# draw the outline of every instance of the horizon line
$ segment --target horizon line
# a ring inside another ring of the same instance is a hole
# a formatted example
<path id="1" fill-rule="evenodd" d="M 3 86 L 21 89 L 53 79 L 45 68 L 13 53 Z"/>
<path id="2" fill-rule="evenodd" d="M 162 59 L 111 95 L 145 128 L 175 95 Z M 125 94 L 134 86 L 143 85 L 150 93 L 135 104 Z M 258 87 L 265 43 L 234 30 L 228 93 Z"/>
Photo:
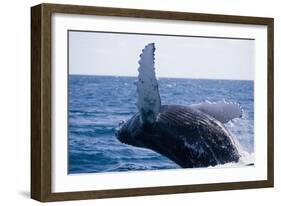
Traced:
<path id="1" fill-rule="evenodd" d="M 180 79 L 190 79 L 207 80 L 225 80 L 242 81 L 254 81 L 254 79 L 228 79 L 212 78 L 196 77 L 174 77 L 160 76 L 155 77 L 158 78 L 156 79 L 163 78 Z M 95 74 L 80 74 L 68 73 L 68 75 L 85 76 L 99 76 L 103 77 L 101 76 L 110 77 L 108 76 L 115 77 L 133 77 L 137 78 L 137 76 L 123 75 L 111 75 L 103 74 L 105 75 Z"/>

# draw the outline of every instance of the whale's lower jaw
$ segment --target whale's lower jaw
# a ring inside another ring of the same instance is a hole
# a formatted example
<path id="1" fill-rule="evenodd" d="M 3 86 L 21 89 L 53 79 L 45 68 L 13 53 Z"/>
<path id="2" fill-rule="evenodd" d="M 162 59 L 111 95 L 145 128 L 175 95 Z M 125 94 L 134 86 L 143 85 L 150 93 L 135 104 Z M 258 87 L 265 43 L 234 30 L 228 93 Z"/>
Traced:
<path id="1" fill-rule="evenodd" d="M 157 152 L 167 157 L 183 168 L 190 168 L 214 166 L 219 164 L 223 164 L 231 162 L 238 162 L 240 158 L 240 154 L 233 138 L 221 123 L 207 115 L 190 107 L 176 106 L 162 106 L 156 122 L 152 125 L 144 127 L 141 125 L 139 113 L 135 115 L 129 120 L 128 120 L 116 134 L 120 142 L 134 146 L 148 148 Z"/>

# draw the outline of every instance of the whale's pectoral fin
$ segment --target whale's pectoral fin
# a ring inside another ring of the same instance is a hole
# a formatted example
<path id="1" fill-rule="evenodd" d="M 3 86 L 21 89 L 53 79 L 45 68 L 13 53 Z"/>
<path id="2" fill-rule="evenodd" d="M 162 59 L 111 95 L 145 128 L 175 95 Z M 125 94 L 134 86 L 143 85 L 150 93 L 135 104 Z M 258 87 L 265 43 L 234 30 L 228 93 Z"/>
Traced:
<path id="1" fill-rule="evenodd" d="M 217 102 L 210 102 L 206 101 L 201 103 L 191 105 L 191 107 L 192 107 L 201 111 L 211 116 L 219 121 L 223 123 L 226 123 L 231 120 L 235 118 L 241 118 L 243 114 L 243 110 L 239 104 L 237 103 L 223 101 Z"/>
<path id="2" fill-rule="evenodd" d="M 154 56 L 155 48 L 154 43 L 150 43 L 142 50 L 142 54 L 140 56 L 139 65 L 138 72 L 139 70 L 138 81 L 136 82 L 138 97 L 137 106 L 140 113 L 141 123 L 147 125 L 154 123 L 159 112 L 160 111 L 161 103 L 158 87 L 158 85 L 155 73 L 154 62 Z"/>

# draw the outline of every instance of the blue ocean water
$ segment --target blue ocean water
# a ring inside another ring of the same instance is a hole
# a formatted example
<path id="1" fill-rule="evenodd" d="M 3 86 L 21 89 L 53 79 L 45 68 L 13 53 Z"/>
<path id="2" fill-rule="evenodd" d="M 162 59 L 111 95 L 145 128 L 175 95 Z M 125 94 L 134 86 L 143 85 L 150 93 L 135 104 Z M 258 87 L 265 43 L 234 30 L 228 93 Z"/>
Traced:
<path id="1" fill-rule="evenodd" d="M 148 149 L 139 148 L 120 143 L 114 135 L 120 121 L 128 119 L 137 112 L 136 102 L 137 98 L 136 88 L 134 84 L 137 78 L 131 77 L 99 76 L 73 75 L 69 75 L 68 118 L 68 174 L 137 170 L 147 170 L 179 168 L 175 163 L 159 154 Z M 244 118 L 236 119 L 226 125 L 228 128 L 239 141 L 245 151 L 252 154 L 254 151 L 254 140 L 253 136 L 254 118 L 254 104 L 253 81 L 225 80 L 185 79 L 173 78 L 161 78 L 158 80 L 162 104 L 167 104 L 188 105 L 205 101 L 207 100 L 216 102 L 224 100 L 228 101 L 237 102 L 241 105 L 244 111 Z"/>

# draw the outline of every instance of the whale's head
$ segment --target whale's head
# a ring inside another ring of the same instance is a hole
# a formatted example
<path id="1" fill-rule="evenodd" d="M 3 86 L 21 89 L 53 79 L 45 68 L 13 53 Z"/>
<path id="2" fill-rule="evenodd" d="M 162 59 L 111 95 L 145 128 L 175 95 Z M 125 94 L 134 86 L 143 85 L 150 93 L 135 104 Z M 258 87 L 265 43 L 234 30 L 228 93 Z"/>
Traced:
<path id="1" fill-rule="evenodd" d="M 121 127 L 116 133 L 116 136 L 118 140 L 122 143 L 134 146 L 139 147 L 139 144 L 135 137 L 127 130 L 126 129 L 125 127 Z"/>
<path id="2" fill-rule="evenodd" d="M 122 143 L 130 145 L 139 147 L 140 143 L 138 139 L 135 137 L 137 137 L 136 132 L 137 134 L 137 125 L 139 120 L 139 115 L 134 115 L 131 119 L 125 122 L 124 121 L 120 122 L 119 127 L 115 134 L 118 140 Z"/>
<path id="3" fill-rule="evenodd" d="M 147 135 L 145 131 L 147 130 L 142 126 L 139 112 L 132 117 L 132 118 L 125 122 L 121 122 L 118 129 L 115 134 L 118 140 L 122 143 L 138 147 L 142 147 L 146 148 L 146 139 L 145 139 Z"/>

